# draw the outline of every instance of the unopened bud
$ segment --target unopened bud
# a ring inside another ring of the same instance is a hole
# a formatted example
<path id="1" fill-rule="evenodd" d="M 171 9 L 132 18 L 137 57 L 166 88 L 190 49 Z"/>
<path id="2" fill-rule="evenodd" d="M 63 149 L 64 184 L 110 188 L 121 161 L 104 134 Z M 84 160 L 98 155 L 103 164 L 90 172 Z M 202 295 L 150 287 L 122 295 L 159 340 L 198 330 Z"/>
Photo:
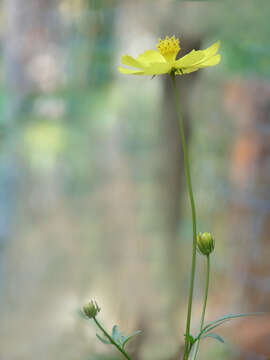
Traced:
<path id="1" fill-rule="evenodd" d="M 213 252 L 215 245 L 215 241 L 213 237 L 210 233 L 206 232 L 202 233 L 199 233 L 197 237 L 197 245 L 200 252 L 204 255 L 208 255 Z"/>
<path id="2" fill-rule="evenodd" d="M 96 302 L 96 301 L 91 300 L 87 305 L 83 306 L 83 311 L 86 316 L 90 319 L 96 317 L 96 316 L 101 309 L 100 308 Z"/>

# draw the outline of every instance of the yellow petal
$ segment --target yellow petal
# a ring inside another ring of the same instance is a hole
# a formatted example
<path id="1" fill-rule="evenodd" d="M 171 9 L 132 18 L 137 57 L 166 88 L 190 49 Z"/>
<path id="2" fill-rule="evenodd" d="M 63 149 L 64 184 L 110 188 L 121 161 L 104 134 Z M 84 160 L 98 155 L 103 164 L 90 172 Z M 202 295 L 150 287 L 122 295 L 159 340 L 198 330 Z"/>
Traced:
<path id="1" fill-rule="evenodd" d="M 202 68 L 210 66 L 214 66 L 218 64 L 219 63 L 221 58 L 220 54 L 217 54 L 209 58 L 204 61 L 201 62 L 198 66 L 198 67 Z"/>
<path id="2" fill-rule="evenodd" d="M 176 61 L 175 62 L 173 66 L 177 68 L 183 68 L 192 67 L 197 64 L 202 60 L 206 57 L 205 56 L 204 52 L 200 50 L 198 51 L 192 50 L 192 51 L 183 57 Z"/>
<path id="3" fill-rule="evenodd" d="M 122 64 L 133 67 L 137 68 L 141 68 L 141 64 L 136 60 L 132 57 L 128 55 L 123 55 L 125 56 L 122 56 L 121 60 Z"/>
<path id="4" fill-rule="evenodd" d="M 146 68 L 145 66 L 143 70 L 145 75 L 157 75 L 164 74 L 168 73 L 171 69 L 171 65 L 169 63 L 165 62 L 166 63 L 150 63 Z"/>
<path id="5" fill-rule="evenodd" d="M 218 50 L 220 46 L 220 41 L 218 41 L 206 49 L 202 51 L 204 52 L 206 57 L 210 57 L 214 55 L 215 55 Z"/>
<path id="6" fill-rule="evenodd" d="M 119 72 L 121 72 L 123 74 L 138 75 L 144 75 L 144 72 L 140 70 L 135 70 L 124 68 L 120 66 L 118 68 Z"/>
<path id="7" fill-rule="evenodd" d="M 158 63 L 158 62 L 162 63 L 166 62 L 164 58 L 158 51 L 154 50 L 148 50 L 144 52 L 145 53 L 139 55 L 137 59 L 142 65 L 148 65 L 151 63 Z"/>

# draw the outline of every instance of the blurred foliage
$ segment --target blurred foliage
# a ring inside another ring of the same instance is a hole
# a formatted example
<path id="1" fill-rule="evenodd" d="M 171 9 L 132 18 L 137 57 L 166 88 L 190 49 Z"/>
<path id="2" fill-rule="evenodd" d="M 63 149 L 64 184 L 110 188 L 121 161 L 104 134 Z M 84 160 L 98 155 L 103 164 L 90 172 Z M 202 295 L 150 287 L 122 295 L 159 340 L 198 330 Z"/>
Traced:
<path id="1" fill-rule="evenodd" d="M 260 1 L 260 3 L 250 0 L 245 1 L 245 6 L 240 6 L 231 0 L 226 0 L 218 4 L 216 16 L 214 22 L 209 27 L 209 33 L 215 32 L 216 36 L 222 40 L 222 51 L 224 64 L 227 68 L 227 73 L 239 74 L 244 76 L 257 75 L 270 77 L 270 53 L 268 23 L 268 19 L 270 15 L 270 9 L 269 2 L 265 0 Z"/>

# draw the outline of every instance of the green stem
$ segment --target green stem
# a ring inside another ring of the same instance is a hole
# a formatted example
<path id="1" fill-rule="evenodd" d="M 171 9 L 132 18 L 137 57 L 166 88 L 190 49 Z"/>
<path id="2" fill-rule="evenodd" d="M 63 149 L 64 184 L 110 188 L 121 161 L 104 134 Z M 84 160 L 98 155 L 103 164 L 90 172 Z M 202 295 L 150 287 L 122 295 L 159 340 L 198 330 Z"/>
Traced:
<path id="1" fill-rule="evenodd" d="M 179 99 L 179 95 L 174 74 L 171 75 L 175 97 L 180 129 L 184 159 L 186 174 L 188 189 L 191 206 L 192 215 L 193 233 L 192 259 L 190 286 L 189 293 L 188 310 L 187 315 L 185 345 L 184 358 L 182 359 L 186 360 L 188 359 L 190 348 L 190 342 L 189 338 L 190 332 L 191 314 L 192 310 L 193 295 L 195 275 L 196 263 L 196 250 L 197 242 L 196 219 L 196 214 L 195 205 L 192 188 L 190 169 L 189 159 L 188 155 L 183 122 L 182 118 L 181 111 L 178 100 Z"/>
<path id="2" fill-rule="evenodd" d="M 126 353 L 126 351 L 119 346 L 107 332 L 101 325 L 95 317 L 92 319 L 94 320 L 96 324 L 99 328 L 109 340 L 124 356 L 126 359 L 131 360 L 130 356 Z"/>
<path id="3" fill-rule="evenodd" d="M 205 314 L 207 302 L 209 285 L 210 271 L 210 255 L 207 255 L 207 266 L 206 277 L 205 290 L 203 308 L 201 317 L 200 328 L 200 334 L 203 329 Z M 192 358 L 192 360 L 195 360 L 197 356 L 199 348 L 200 338 L 199 338 L 196 343 Z"/>

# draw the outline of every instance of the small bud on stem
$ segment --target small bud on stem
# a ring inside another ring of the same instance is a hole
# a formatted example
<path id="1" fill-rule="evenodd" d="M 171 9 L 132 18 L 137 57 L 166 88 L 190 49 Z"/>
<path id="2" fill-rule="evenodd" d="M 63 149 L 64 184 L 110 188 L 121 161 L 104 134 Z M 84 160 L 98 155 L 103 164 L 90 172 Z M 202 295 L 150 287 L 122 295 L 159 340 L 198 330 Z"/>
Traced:
<path id="1" fill-rule="evenodd" d="M 201 254 L 208 256 L 209 255 L 213 252 L 215 245 L 215 241 L 213 237 L 210 233 L 206 232 L 204 233 L 199 233 L 197 237 L 197 246 Z"/>
<path id="2" fill-rule="evenodd" d="M 98 313 L 99 313 L 101 309 L 100 308 L 96 302 L 96 301 L 91 300 L 87 305 L 83 306 L 83 311 L 84 313 L 89 319 L 94 318 L 95 318 Z"/>

